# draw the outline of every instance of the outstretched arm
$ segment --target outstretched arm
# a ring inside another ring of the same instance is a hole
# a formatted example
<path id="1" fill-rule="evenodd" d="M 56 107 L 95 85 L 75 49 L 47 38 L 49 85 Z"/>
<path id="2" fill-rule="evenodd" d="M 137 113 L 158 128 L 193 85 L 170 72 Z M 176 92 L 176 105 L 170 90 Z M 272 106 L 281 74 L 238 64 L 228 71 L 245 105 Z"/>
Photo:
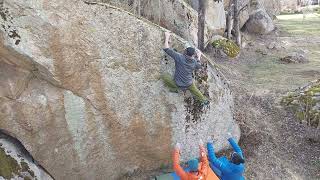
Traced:
<path id="1" fill-rule="evenodd" d="M 222 171 L 225 171 L 226 167 L 226 165 L 221 162 L 215 155 L 213 144 L 214 143 L 210 143 L 208 142 L 207 144 L 208 154 L 210 162 L 212 162 L 214 166 L 218 168 Z"/>
<path id="2" fill-rule="evenodd" d="M 180 178 L 181 179 L 187 179 L 187 175 L 183 168 L 180 165 L 180 145 L 177 144 L 174 150 L 173 157 L 173 168 L 176 173 Z"/>
<path id="3" fill-rule="evenodd" d="M 230 144 L 234 150 L 236 152 L 243 158 L 244 158 L 243 155 L 242 151 L 238 144 L 235 142 L 234 138 L 230 137 L 228 140 Z"/>
<path id="4" fill-rule="evenodd" d="M 176 61 L 179 59 L 180 58 L 178 58 L 180 54 L 175 51 L 171 48 L 170 48 L 169 44 L 170 36 L 171 36 L 170 32 L 165 32 L 165 39 L 164 48 L 163 50 Z"/>
<path id="5" fill-rule="evenodd" d="M 165 34 L 165 39 L 164 48 L 171 48 L 169 46 L 170 34 L 171 36 L 170 32 L 166 31 Z"/>
<path id="6" fill-rule="evenodd" d="M 202 172 L 205 176 L 207 174 L 209 166 L 209 163 L 205 148 L 204 148 L 202 140 L 200 138 L 199 146 L 200 152 L 200 156 L 201 166 L 200 168 L 201 174 Z"/>
<path id="7" fill-rule="evenodd" d="M 202 59 L 204 58 L 200 58 L 202 57 L 202 52 L 198 49 L 196 49 L 196 69 L 199 69 L 203 66 L 201 64 L 206 62 Z"/>

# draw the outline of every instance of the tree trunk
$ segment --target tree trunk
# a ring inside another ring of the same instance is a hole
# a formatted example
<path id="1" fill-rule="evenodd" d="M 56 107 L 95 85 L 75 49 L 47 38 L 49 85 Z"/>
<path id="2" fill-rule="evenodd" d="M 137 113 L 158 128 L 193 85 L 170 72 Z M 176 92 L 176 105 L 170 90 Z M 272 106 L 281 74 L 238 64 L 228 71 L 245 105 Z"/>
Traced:
<path id="1" fill-rule="evenodd" d="M 206 3 L 204 2 L 207 0 L 199 0 L 199 4 L 198 17 L 198 47 L 202 52 L 204 49 L 204 42 L 205 26 L 205 12 L 206 6 L 205 8 Z"/>
<path id="2" fill-rule="evenodd" d="M 235 35 L 236 43 L 240 48 L 241 46 L 241 39 L 240 24 L 239 9 L 239 5 L 238 0 L 234 0 L 234 27 Z"/>
<path id="3" fill-rule="evenodd" d="M 227 28 L 226 26 L 227 32 L 227 39 L 231 39 L 232 35 L 231 33 L 233 28 L 233 20 L 232 16 L 233 12 L 233 6 L 232 1 L 230 1 L 229 6 L 229 8 L 227 14 L 226 24 Z"/>

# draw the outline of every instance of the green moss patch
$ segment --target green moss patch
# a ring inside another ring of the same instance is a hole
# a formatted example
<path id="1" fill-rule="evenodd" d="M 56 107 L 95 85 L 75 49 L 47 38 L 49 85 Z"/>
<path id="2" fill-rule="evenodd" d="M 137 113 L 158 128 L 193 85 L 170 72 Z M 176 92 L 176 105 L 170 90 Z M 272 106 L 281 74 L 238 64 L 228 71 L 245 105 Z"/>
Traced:
<path id="1" fill-rule="evenodd" d="M 19 172 L 21 169 L 20 165 L 18 163 L 15 159 L 10 156 L 6 154 L 4 149 L 0 147 L 0 176 L 1 176 L 6 179 L 10 179 L 14 177 L 15 175 L 19 174 Z"/>
<path id="2" fill-rule="evenodd" d="M 315 127 L 319 127 L 320 125 L 320 79 L 311 83 L 307 86 L 300 88 L 297 90 L 293 92 L 288 93 L 282 100 L 281 103 L 284 107 L 293 111 L 297 118 L 301 121 L 306 121 L 308 125 Z"/>
<path id="3" fill-rule="evenodd" d="M 218 39 L 220 40 L 215 40 L 212 44 L 213 47 L 222 49 L 224 53 L 226 53 L 228 57 L 234 58 L 235 57 L 239 54 L 240 50 L 240 49 L 235 42 L 232 41 L 227 39 Z"/>
<path id="4" fill-rule="evenodd" d="M 25 179 L 34 179 L 35 175 L 33 171 L 32 171 L 27 163 L 23 161 L 19 164 L 14 158 L 7 154 L 6 153 L 4 148 L 0 147 L 0 177 L 2 177 L 5 179 L 10 179 L 17 175 Z"/>

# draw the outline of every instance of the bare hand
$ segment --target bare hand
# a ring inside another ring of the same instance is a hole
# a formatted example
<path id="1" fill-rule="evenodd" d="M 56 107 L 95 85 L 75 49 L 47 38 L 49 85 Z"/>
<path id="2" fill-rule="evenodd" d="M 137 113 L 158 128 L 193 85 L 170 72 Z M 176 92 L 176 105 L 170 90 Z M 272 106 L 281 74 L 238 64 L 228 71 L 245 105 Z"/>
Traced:
<path id="1" fill-rule="evenodd" d="M 230 138 L 232 138 L 232 134 L 229 132 L 228 131 L 227 136 L 228 140 Z"/>
<path id="2" fill-rule="evenodd" d="M 201 138 L 199 141 L 199 146 L 203 146 L 204 144 Z"/>
<path id="3" fill-rule="evenodd" d="M 180 143 L 176 143 L 175 148 L 176 149 L 180 151 L 181 147 Z"/>
<path id="4" fill-rule="evenodd" d="M 199 60 L 200 60 L 202 53 L 199 49 L 196 49 L 196 53 Z"/>
<path id="5" fill-rule="evenodd" d="M 168 39 L 170 38 L 171 34 L 169 31 L 166 31 L 165 34 L 165 38 Z"/>

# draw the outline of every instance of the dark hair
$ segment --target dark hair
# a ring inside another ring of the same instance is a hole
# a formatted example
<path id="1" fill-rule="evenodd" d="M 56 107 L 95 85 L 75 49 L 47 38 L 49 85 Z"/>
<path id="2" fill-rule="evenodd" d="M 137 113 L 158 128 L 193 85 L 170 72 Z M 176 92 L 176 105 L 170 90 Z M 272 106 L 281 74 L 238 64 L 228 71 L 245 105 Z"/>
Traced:
<path id="1" fill-rule="evenodd" d="M 244 160 L 238 153 L 234 152 L 231 156 L 231 162 L 234 164 L 238 165 L 245 162 Z"/>
<path id="2" fill-rule="evenodd" d="M 185 51 L 186 55 L 191 56 L 193 56 L 195 53 L 195 48 L 189 47 L 185 49 Z"/>

